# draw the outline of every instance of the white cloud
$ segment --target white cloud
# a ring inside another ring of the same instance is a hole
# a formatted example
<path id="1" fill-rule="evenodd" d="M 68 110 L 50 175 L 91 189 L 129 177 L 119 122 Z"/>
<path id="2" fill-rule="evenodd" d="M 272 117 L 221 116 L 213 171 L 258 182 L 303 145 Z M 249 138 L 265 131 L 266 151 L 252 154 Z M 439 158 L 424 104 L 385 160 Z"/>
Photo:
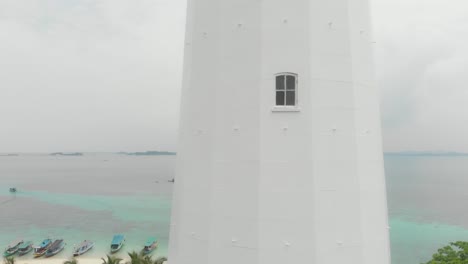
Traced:
<path id="1" fill-rule="evenodd" d="M 468 143 L 464 138 L 468 131 L 468 107 L 466 103 L 468 99 L 467 87 L 468 79 L 468 53 L 465 49 L 468 45 L 468 18 L 466 14 L 468 2 L 460 0 L 443 1 L 433 0 L 394 1 L 382 0 L 373 0 L 375 38 L 377 39 L 376 51 L 378 82 L 382 90 L 382 109 L 384 132 L 384 145 L 387 151 L 406 150 L 445 150 L 468 151 Z"/>
<path id="2" fill-rule="evenodd" d="M 185 1 L 177 0 L 87 1 L 83 0 L 67 1 L 55 0 L 19 1 L 1 0 L 0 5 L 0 86 L 0 119 L 2 123 L 0 133 L 0 151 L 41 151 L 68 150 L 91 151 L 143 150 L 158 148 L 174 148 L 178 118 L 181 68 L 184 31 Z"/>
<path id="3" fill-rule="evenodd" d="M 0 152 L 15 151 L 57 151 L 144 150 L 152 148 L 174 148 L 178 118 L 185 18 L 185 0 L 0 0 Z M 468 15 L 468 2 L 464 0 L 371 0 L 374 20 L 378 82 L 382 90 L 382 104 L 384 143 L 386 151 L 438 149 L 468 151 L 468 141 L 464 139 L 468 131 L 468 88 Z"/>

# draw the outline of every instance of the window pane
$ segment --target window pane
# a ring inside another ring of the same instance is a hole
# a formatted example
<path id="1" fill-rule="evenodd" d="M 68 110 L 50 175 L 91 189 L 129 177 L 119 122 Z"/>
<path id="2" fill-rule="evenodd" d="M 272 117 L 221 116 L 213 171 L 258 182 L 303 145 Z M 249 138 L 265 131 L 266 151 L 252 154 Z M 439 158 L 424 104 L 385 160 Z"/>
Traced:
<path id="1" fill-rule="evenodd" d="M 276 105 L 285 105 L 285 92 L 283 91 L 277 91 L 276 94 Z"/>
<path id="2" fill-rule="evenodd" d="M 286 88 L 289 90 L 294 90 L 295 88 L 296 83 L 296 79 L 295 76 L 287 76 L 286 81 Z"/>
<path id="3" fill-rule="evenodd" d="M 290 105 L 294 106 L 295 104 L 295 91 L 288 91 L 286 94 L 286 105 Z"/>
<path id="4" fill-rule="evenodd" d="M 285 81 L 285 76 L 283 75 L 279 76 L 277 76 L 276 79 L 276 90 L 283 90 L 286 88 L 284 87 Z"/>

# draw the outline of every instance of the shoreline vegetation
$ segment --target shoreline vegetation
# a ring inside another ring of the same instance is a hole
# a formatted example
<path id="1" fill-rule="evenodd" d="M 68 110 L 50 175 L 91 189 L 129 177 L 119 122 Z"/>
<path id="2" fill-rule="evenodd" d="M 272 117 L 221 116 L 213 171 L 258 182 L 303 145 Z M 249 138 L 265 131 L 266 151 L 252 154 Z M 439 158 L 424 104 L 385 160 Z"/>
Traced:
<path id="1" fill-rule="evenodd" d="M 98 154 L 115 154 L 119 155 L 138 156 L 163 156 L 168 155 L 172 156 L 177 154 L 176 152 L 168 151 L 152 151 L 130 152 L 126 152 L 123 151 L 119 152 L 67 152 L 63 152 L 41 153 L 0 153 L 0 157 L 16 157 L 24 155 L 29 156 L 33 155 L 37 155 L 42 156 L 42 155 L 55 156 L 72 156 L 70 157 L 84 156 Z"/>
<path id="2" fill-rule="evenodd" d="M 117 154 L 135 156 L 152 156 L 169 155 L 176 155 L 176 152 L 162 151 L 146 151 L 144 152 L 118 152 Z"/>
<path id="3" fill-rule="evenodd" d="M 150 151 L 132 152 L 128 152 L 123 151 L 119 152 L 63 152 L 41 153 L 30 153 L 26 152 L 22 153 L 0 153 L 0 157 L 15 157 L 24 155 L 29 156 L 34 155 L 65 156 L 84 156 L 96 154 L 112 154 L 134 156 L 150 156 L 177 155 L 177 152 L 169 151 Z M 426 157 L 468 157 L 468 152 L 444 151 L 395 151 L 393 152 L 384 152 L 383 154 L 386 156 L 401 156 L 412 157 L 410 156 L 419 157 L 417 156 Z"/>
<path id="4" fill-rule="evenodd" d="M 172 156 L 177 154 L 176 152 L 168 151 L 153 151 L 131 152 L 126 152 L 123 151 L 119 152 L 63 152 L 41 153 L 32 153 L 27 152 L 21 153 L 0 153 L 0 157 L 7 157 L 30 156 L 72 156 L 70 157 L 84 156 L 100 154 L 113 154 L 117 155 L 140 156 Z"/>
<path id="5" fill-rule="evenodd" d="M 84 154 L 80 152 L 65 153 L 63 152 L 54 152 L 56 153 L 51 153 L 48 155 L 53 156 L 83 156 Z"/>
<path id="6" fill-rule="evenodd" d="M 445 157 L 443 156 L 450 157 L 467 157 L 468 153 L 460 152 L 440 151 L 403 151 L 401 152 L 384 152 L 385 157 L 386 156 L 412 156 L 433 157 Z"/>

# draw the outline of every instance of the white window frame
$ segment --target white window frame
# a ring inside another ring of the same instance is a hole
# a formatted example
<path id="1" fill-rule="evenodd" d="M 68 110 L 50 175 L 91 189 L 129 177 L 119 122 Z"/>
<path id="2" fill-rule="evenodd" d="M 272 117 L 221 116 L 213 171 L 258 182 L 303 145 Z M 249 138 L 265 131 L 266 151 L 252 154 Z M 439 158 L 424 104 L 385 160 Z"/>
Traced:
<path id="1" fill-rule="evenodd" d="M 298 103 L 299 102 L 298 97 L 298 86 L 299 82 L 298 79 L 298 75 L 297 73 L 289 72 L 282 72 L 274 75 L 274 107 L 272 108 L 272 112 L 296 112 L 300 111 L 300 109 Z M 286 105 L 287 91 L 287 76 L 293 76 L 295 79 L 295 90 L 294 88 L 295 100 L 294 105 Z M 284 101 L 285 105 L 276 105 L 277 95 L 277 90 L 278 92 L 276 85 L 276 80 L 278 76 L 285 76 L 284 81 L 285 81 L 284 88 Z"/>

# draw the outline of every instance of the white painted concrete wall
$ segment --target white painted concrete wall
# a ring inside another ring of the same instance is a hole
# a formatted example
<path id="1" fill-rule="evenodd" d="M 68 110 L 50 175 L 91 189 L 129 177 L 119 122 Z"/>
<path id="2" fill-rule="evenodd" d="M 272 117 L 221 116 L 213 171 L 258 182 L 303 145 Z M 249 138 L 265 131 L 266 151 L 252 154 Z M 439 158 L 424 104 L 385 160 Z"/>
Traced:
<path id="1" fill-rule="evenodd" d="M 170 239 L 169 260 L 171 264 L 201 263 L 206 264 L 272 264 L 279 263 L 362 264 L 390 264 L 386 199 L 377 90 L 373 78 L 370 31 L 367 0 L 188 0 L 188 11 L 179 145 Z M 298 107 L 292 111 L 275 111 L 275 73 L 293 72 L 298 74 Z"/>

